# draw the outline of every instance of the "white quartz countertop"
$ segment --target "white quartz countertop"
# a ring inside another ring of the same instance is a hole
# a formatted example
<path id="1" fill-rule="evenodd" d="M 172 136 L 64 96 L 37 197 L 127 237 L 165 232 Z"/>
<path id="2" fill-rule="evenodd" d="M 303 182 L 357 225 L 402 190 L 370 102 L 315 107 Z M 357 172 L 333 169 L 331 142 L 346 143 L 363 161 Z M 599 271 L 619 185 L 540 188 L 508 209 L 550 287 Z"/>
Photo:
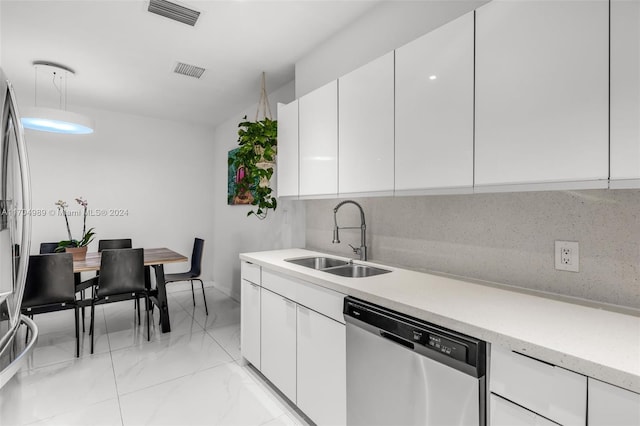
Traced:
<path id="1" fill-rule="evenodd" d="M 301 249 L 287 249 L 240 254 L 240 258 L 276 272 L 282 273 L 430 322 L 440 325 L 579 373 L 640 393 L 640 317 L 503 289 L 462 280 L 387 266 L 370 262 L 356 262 L 389 269 L 391 273 L 365 278 L 346 278 L 286 262 L 285 259 L 310 256 L 326 256 L 348 260 L 342 257 Z"/>

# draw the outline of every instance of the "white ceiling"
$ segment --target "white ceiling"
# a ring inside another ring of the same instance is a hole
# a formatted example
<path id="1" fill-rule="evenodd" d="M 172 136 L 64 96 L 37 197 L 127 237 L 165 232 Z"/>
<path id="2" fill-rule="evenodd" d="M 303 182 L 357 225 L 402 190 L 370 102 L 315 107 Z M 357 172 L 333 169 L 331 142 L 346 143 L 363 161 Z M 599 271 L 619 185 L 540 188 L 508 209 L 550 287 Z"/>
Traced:
<path id="1" fill-rule="evenodd" d="M 34 60 L 45 60 L 63 64 L 75 70 L 76 74 L 68 83 L 68 102 L 71 110 L 77 105 L 213 126 L 258 101 L 261 71 L 266 71 L 268 91 L 275 90 L 294 79 L 294 64 L 317 45 L 373 7 L 379 0 L 339 1 L 318 0 L 278 1 L 256 0 L 232 1 L 190 0 L 177 3 L 202 12 L 194 28 L 148 12 L 148 0 L 46 0 L 40 1 L 0 0 L 0 49 L 4 70 L 13 83 L 21 99 L 33 100 L 35 83 Z M 200 80 L 172 73 L 178 61 L 207 68 Z M 43 81 L 38 80 L 38 103 L 43 92 L 40 87 Z"/>

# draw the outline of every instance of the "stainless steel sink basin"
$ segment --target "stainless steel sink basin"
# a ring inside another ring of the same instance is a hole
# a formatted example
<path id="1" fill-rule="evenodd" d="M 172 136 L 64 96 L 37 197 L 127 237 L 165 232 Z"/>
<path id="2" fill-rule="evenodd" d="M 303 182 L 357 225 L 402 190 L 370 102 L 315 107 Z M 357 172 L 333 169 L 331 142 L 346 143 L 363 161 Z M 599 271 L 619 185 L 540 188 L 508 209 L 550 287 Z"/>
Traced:
<path id="1" fill-rule="evenodd" d="M 315 269 L 317 270 L 321 270 L 338 266 L 346 265 L 350 262 L 342 260 L 333 258 L 325 257 L 302 257 L 304 258 L 285 259 L 285 261 L 296 264 L 302 266 Z"/>
<path id="2" fill-rule="evenodd" d="M 285 261 L 306 267 L 344 277 L 358 278 L 378 275 L 391 272 L 390 270 L 383 269 L 370 266 L 350 263 L 351 262 L 329 257 L 308 257 L 285 259 Z"/>
<path id="3" fill-rule="evenodd" d="M 330 268 L 325 270 L 325 272 L 345 277 L 350 277 L 354 278 L 367 277 L 378 275 L 391 272 L 390 270 L 383 269 L 364 265 L 352 264 L 347 264 L 347 265 Z"/>

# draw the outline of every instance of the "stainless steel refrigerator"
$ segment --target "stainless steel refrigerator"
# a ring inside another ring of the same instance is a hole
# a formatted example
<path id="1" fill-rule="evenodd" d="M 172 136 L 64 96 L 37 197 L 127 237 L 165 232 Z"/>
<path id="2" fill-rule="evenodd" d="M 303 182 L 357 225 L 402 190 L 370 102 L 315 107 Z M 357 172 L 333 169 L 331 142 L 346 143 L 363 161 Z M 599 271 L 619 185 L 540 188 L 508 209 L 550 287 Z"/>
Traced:
<path id="1" fill-rule="evenodd" d="M 14 91 L 1 68 L 0 70 L 0 115 L 1 119 L 0 168 L 0 388 L 12 378 L 26 360 L 29 353 L 34 347 L 38 332 L 35 323 L 27 317 L 20 314 L 20 308 L 23 296 L 30 249 L 31 219 L 31 207 L 29 170 L 23 130 Z"/>

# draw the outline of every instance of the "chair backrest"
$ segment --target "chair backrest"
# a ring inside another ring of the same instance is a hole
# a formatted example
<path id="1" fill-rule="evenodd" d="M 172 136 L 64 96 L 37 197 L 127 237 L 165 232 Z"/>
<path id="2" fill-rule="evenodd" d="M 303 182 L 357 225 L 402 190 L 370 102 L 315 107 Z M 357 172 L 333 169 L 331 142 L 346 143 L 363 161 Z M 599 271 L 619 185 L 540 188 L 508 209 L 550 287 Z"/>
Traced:
<path id="1" fill-rule="evenodd" d="M 100 239 L 98 245 L 98 251 L 100 252 L 106 249 L 128 249 L 132 248 L 132 239 Z"/>
<path id="2" fill-rule="evenodd" d="M 194 243 L 191 259 L 191 268 L 190 272 L 195 276 L 199 276 L 201 273 L 201 268 L 203 252 L 204 240 L 199 238 L 195 238 Z"/>
<path id="3" fill-rule="evenodd" d="M 40 248 L 39 252 L 40 254 L 44 254 L 55 253 L 55 249 L 58 247 L 59 243 L 57 242 L 44 242 L 40 244 Z"/>
<path id="4" fill-rule="evenodd" d="M 39 306 L 60 303 L 75 303 L 75 288 L 73 268 L 73 261 L 71 253 L 57 253 L 51 254 L 34 255 L 30 256 L 22 305 L 23 308 Z"/>
<path id="5" fill-rule="evenodd" d="M 145 277 L 144 256 L 142 247 L 134 249 L 107 249 L 102 251 L 101 260 L 100 272 L 96 294 L 98 298 L 118 294 L 141 291 L 145 291 Z"/>

